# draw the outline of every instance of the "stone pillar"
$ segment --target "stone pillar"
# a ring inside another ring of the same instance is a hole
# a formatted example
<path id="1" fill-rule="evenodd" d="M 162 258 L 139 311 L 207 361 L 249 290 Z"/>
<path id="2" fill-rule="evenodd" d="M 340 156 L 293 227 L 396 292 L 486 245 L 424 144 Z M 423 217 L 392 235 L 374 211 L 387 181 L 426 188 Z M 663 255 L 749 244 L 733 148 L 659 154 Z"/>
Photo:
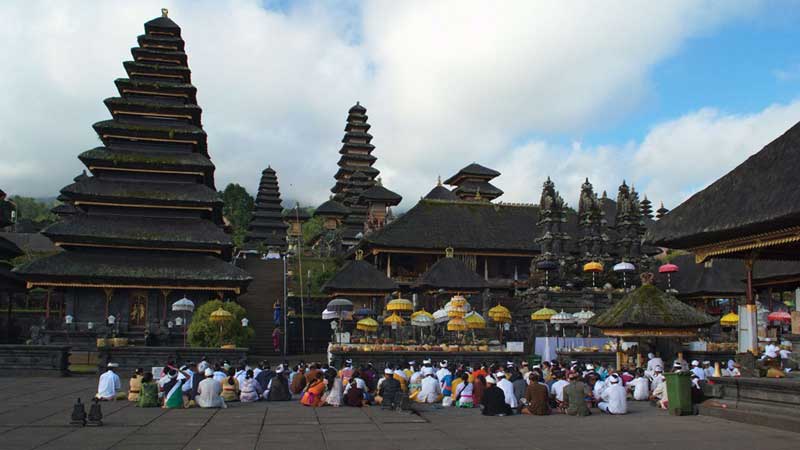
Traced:
<path id="1" fill-rule="evenodd" d="M 740 353 L 750 352 L 754 355 L 758 355 L 757 309 L 753 295 L 752 282 L 752 278 L 754 259 L 745 259 L 746 277 L 747 282 L 746 287 L 746 304 L 739 307 L 739 328 L 738 351 Z"/>

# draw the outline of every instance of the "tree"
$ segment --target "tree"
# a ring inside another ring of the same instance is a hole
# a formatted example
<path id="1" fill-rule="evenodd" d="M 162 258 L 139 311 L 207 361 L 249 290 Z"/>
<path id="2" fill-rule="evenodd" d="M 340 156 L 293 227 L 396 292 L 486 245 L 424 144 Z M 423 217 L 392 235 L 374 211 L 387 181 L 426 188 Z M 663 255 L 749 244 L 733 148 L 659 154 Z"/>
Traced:
<path id="1" fill-rule="evenodd" d="M 220 194 L 224 203 L 223 214 L 230 223 L 233 230 L 233 238 L 234 244 L 238 247 L 242 247 L 254 206 L 254 199 L 240 184 L 231 183 Z"/>
<path id="2" fill-rule="evenodd" d="M 240 305 L 234 302 L 223 302 L 219 300 L 213 300 L 203 304 L 194 311 L 188 331 L 188 339 L 191 346 L 198 347 L 218 347 L 222 345 L 232 343 L 239 347 L 246 347 L 255 334 L 253 327 L 243 327 L 241 321 L 246 315 L 246 310 Z M 210 321 L 210 314 L 221 307 L 232 314 L 233 318 L 222 324 L 222 333 L 220 336 L 220 324 Z"/>
<path id="3" fill-rule="evenodd" d="M 49 224 L 53 223 L 57 220 L 57 216 L 50 211 L 54 207 L 56 202 L 42 202 L 34 198 L 15 195 L 8 199 L 16 204 L 17 216 L 17 220 L 29 220 L 33 222 Z"/>

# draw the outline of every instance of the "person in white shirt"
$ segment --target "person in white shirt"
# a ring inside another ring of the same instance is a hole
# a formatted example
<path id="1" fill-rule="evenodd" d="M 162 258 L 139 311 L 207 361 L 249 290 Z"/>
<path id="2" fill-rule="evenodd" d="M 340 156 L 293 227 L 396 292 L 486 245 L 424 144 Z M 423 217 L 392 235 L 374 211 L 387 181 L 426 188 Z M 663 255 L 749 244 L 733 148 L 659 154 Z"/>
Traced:
<path id="1" fill-rule="evenodd" d="M 654 374 L 654 370 L 657 365 L 663 368 L 664 364 L 663 359 L 658 356 L 652 353 L 648 353 L 648 359 L 647 366 L 645 374 L 650 377 Z"/>
<path id="2" fill-rule="evenodd" d="M 98 390 L 96 397 L 100 400 L 115 400 L 117 392 L 121 389 L 121 381 L 119 376 L 113 370 L 118 367 L 118 363 L 107 363 L 107 371 L 101 375 L 99 379 Z"/>
<path id="3" fill-rule="evenodd" d="M 700 365 L 699 361 L 695 360 L 694 359 L 691 363 L 692 368 L 691 371 L 700 381 L 704 381 L 706 379 L 706 375 L 704 370 L 700 366 Z"/>
<path id="4" fill-rule="evenodd" d="M 627 394 L 624 387 L 622 385 L 620 377 L 615 374 L 613 374 L 608 377 L 609 385 L 603 390 L 602 397 L 602 401 L 598 403 L 598 407 L 601 411 L 616 415 L 619 414 L 627 414 Z"/>
<path id="5" fill-rule="evenodd" d="M 221 395 L 222 391 L 222 387 L 220 383 L 214 379 L 214 371 L 210 368 L 206 368 L 204 372 L 205 379 L 200 382 L 197 391 L 196 402 L 199 407 L 204 408 L 225 408 L 227 407 Z"/>
<path id="6" fill-rule="evenodd" d="M 219 382 L 222 383 L 227 377 L 227 373 L 223 371 L 221 366 L 217 363 L 213 372 L 213 378 Z"/>
<path id="7" fill-rule="evenodd" d="M 653 376 L 650 379 L 650 385 L 651 391 L 655 391 L 659 386 L 665 382 L 665 378 L 663 374 L 663 368 L 659 366 L 656 366 Z"/>
<path id="8" fill-rule="evenodd" d="M 768 358 L 772 359 L 779 358 L 779 353 L 780 349 L 778 345 L 776 345 L 771 341 L 765 348 L 765 352 L 761 359 L 763 360 Z"/>
<path id="9" fill-rule="evenodd" d="M 365 380 L 364 380 L 358 376 L 353 376 L 355 377 L 350 380 L 356 382 L 356 387 L 360 389 L 365 393 L 369 392 L 368 391 L 367 386 Z M 346 395 L 349 391 L 351 387 L 352 384 L 348 384 L 345 388 L 342 395 Z"/>
<path id="10" fill-rule="evenodd" d="M 711 366 L 711 362 L 707 360 L 706 360 L 702 362 L 702 367 L 707 379 L 714 376 L 714 367 Z"/>
<path id="11" fill-rule="evenodd" d="M 415 400 L 420 403 L 435 403 L 439 401 L 442 395 L 441 387 L 438 381 L 434 376 L 433 369 L 429 367 L 425 367 L 422 371 L 424 377 L 421 382 L 421 386 L 420 391 Z"/>
<path id="12" fill-rule="evenodd" d="M 636 370 L 636 377 L 628 384 L 628 388 L 632 391 L 632 396 L 634 400 L 640 401 L 644 401 L 649 399 L 650 394 L 649 383 L 648 378 L 644 376 L 644 371 L 640 368 Z"/>
<path id="13" fill-rule="evenodd" d="M 564 388 L 570 383 L 565 380 L 565 375 L 563 370 L 556 375 L 557 379 L 551 386 L 550 393 L 559 403 L 559 404 L 564 402 L 563 392 Z"/>
<path id="14" fill-rule="evenodd" d="M 514 394 L 513 384 L 506 378 L 502 372 L 498 372 L 495 377 L 498 381 L 497 380 L 497 385 L 504 393 L 505 399 L 505 403 L 514 410 L 518 407 L 518 400 Z M 562 398 L 563 401 L 563 387 L 561 390 Z"/>

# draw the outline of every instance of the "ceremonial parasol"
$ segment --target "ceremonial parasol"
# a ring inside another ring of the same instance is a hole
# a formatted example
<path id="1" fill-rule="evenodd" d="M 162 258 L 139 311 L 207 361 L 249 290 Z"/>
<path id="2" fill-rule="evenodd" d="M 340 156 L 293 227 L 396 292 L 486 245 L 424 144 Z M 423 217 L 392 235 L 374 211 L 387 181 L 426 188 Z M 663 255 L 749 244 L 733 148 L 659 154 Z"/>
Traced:
<path id="1" fill-rule="evenodd" d="M 376 332 L 379 326 L 378 322 L 371 318 L 367 317 L 367 318 L 359 320 L 356 324 L 356 329 L 367 332 Z"/>
<path id="2" fill-rule="evenodd" d="M 489 319 L 498 324 L 499 332 L 500 336 L 499 336 L 501 343 L 503 338 L 503 324 L 512 322 L 512 320 L 510 311 L 505 307 L 500 304 L 492 308 L 488 312 Z"/>
<path id="3" fill-rule="evenodd" d="M 635 267 L 632 263 L 626 262 L 621 262 L 613 266 L 613 272 L 621 272 L 623 275 L 623 285 L 624 289 L 627 289 L 627 285 L 626 274 L 629 272 L 635 272 Z"/>
<path id="4" fill-rule="evenodd" d="M 342 320 L 346 320 L 351 319 L 353 315 L 352 312 L 346 311 L 338 312 L 340 311 L 333 311 L 326 309 L 322 312 L 322 320 L 333 320 L 337 319 Z"/>
<path id="5" fill-rule="evenodd" d="M 595 274 L 603 271 L 603 265 L 599 262 L 588 262 L 583 267 L 583 271 L 592 273 L 592 287 L 595 288 Z"/>
<path id="6" fill-rule="evenodd" d="M 486 326 L 486 320 L 478 313 L 473 311 L 468 314 L 464 317 L 465 322 L 466 322 L 469 329 L 484 329 Z"/>
<path id="7" fill-rule="evenodd" d="M 389 311 L 398 311 L 402 312 L 407 311 L 413 311 L 413 303 L 409 300 L 401 298 L 397 298 L 392 300 L 387 303 L 386 308 Z"/>
<path id="8" fill-rule="evenodd" d="M 543 260 L 536 263 L 537 270 L 545 271 L 545 286 L 549 288 L 549 272 L 558 268 L 558 264 L 556 262 L 547 260 Z"/>
<path id="9" fill-rule="evenodd" d="M 453 306 L 451 305 L 448 309 L 446 306 L 445 310 L 447 313 L 449 318 L 450 317 L 461 317 L 463 318 L 467 313 L 467 308 L 464 306 Z"/>
<path id="10" fill-rule="evenodd" d="M 223 323 L 233 319 L 233 314 L 232 314 L 221 307 L 214 311 L 210 315 L 210 320 L 215 323 L 218 323 L 220 332 L 219 333 L 220 344 L 222 344 Z"/>
<path id="11" fill-rule="evenodd" d="M 444 323 L 448 321 L 449 317 L 447 313 L 444 309 L 439 309 L 433 313 L 433 317 L 436 324 Z"/>
<path id="12" fill-rule="evenodd" d="M 357 310 L 353 312 L 353 316 L 362 318 L 374 315 L 374 311 L 371 309 L 366 307 L 362 307 Z"/>
<path id="13" fill-rule="evenodd" d="M 466 307 L 468 304 L 467 300 L 464 296 L 460 295 L 456 295 L 451 298 L 451 300 L 447 303 L 453 306 L 462 307 Z"/>
<path id="14" fill-rule="evenodd" d="M 387 326 L 391 326 L 393 327 L 403 325 L 406 321 L 401 317 L 395 313 L 392 313 L 390 316 L 384 319 L 383 324 Z"/>
<path id="15" fill-rule="evenodd" d="M 579 325 L 584 326 L 589 320 L 595 316 L 595 312 L 585 310 L 581 310 L 580 312 L 575 313 L 572 315 L 575 322 Z M 591 328 L 589 328 L 588 336 L 591 337 Z"/>
<path id="16" fill-rule="evenodd" d="M 424 311 L 419 311 L 413 315 L 410 320 L 412 326 L 419 327 L 430 327 L 434 326 L 434 320 L 433 315 Z M 421 312 L 425 314 L 416 314 Z"/>
<path id="17" fill-rule="evenodd" d="M 739 320 L 739 315 L 734 312 L 729 312 L 723 316 L 720 320 L 720 325 L 724 327 L 733 327 L 738 326 Z"/>
<path id="18" fill-rule="evenodd" d="M 668 290 L 671 290 L 671 273 L 675 273 L 679 271 L 679 267 L 674 264 L 668 263 L 659 267 L 658 272 L 667 274 L 668 282 Z"/>
<path id="19" fill-rule="evenodd" d="M 787 323 L 791 323 L 791 316 L 788 312 L 784 311 L 778 311 L 770 313 L 767 317 L 767 321 L 771 321 Z"/>
<path id="20" fill-rule="evenodd" d="M 352 301 L 342 298 L 338 298 L 332 300 L 327 304 L 326 309 L 330 311 L 340 312 L 347 311 L 353 311 L 354 307 Z"/>
<path id="21" fill-rule="evenodd" d="M 183 317 L 184 337 L 184 348 L 186 345 L 186 337 L 188 325 L 186 319 L 186 312 L 192 313 L 195 307 L 194 302 L 189 299 L 184 295 L 184 297 L 172 304 L 172 311 L 177 312 L 181 312 Z"/>
<path id="22" fill-rule="evenodd" d="M 447 331 L 458 331 L 456 332 L 464 331 L 468 329 L 467 323 L 464 318 L 458 317 L 454 317 L 448 321 L 447 326 Z"/>
<path id="23" fill-rule="evenodd" d="M 530 317 L 532 321 L 541 321 L 545 323 L 545 337 L 550 333 L 548 328 L 550 318 L 558 312 L 554 310 L 546 307 L 544 307 L 532 313 Z"/>

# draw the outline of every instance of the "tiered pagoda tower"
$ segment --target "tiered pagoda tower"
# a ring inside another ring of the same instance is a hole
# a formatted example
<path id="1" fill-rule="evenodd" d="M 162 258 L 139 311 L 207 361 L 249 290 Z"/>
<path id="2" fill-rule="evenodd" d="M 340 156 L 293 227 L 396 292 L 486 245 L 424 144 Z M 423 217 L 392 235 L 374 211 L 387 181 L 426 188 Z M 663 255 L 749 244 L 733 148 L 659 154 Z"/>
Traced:
<path id="1" fill-rule="evenodd" d="M 288 225 L 283 221 L 281 200 L 278 180 L 274 169 L 268 167 L 262 171 L 262 176 L 255 202 L 255 206 L 245 239 L 247 248 L 270 247 L 283 252 L 287 246 L 286 234 Z"/>
<path id="2" fill-rule="evenodd" d="M 548 178 L 544 183 L 539 205 L 540 219 L 537 224 L 541 229 L 541 235 L 534 240 L 541 246 L 541 255 L 539 260 L 543 260 L 554 261 L 563 255 L 565 241 L 570 239 L 569 235 L 563 228 L 567 220 L 563 199 L 555 189 L 555 184 Z"/>
<path id="3" fill-rule="evenodd" d="M 645 220 L 649 219 L 653 219 L 653 215 L 652 202 L 648 199 L 646 194 L 641 202 L 641 214 Z"/>
<path id="4" fill-rule="evenodd" d="M 119 96 L 104 100 L 112 118 L 93 125 L 103 145 L 82 153 L 79 157 L 92 174 L 79 176 L 74 183 L 62 188 L 60 198 L 76 210 L 45 230 L 44 234 L 66 251 L 30 263 L 17 270 L 30 286 L 64 290 L 68 312 L 76 321 L 102 323 L 112 313 L 120 330 L 152 328 L 159 321 L 165 325 L 170 303 L 185 295 L 198 303 L 210 298 L 235 296 L 244 290 L 250 281 L 249 275 L 230 263 L 233 246 L 231 239 L 223 230 L 222 203 L 214 187 L 214 167 L 209 158 L 206 135 L 201 123 L 201 110 L 196 101 L 196 89 L 192 84 L 180 27 L 162 9 L 162 16 L 145 23 L 145 33 L 138 37 L 138 46 L 132 49 L 133 60 L 123 63 L 129 77 L 115 80 Z"/>
<path id="5" fill-rule="evenodd" d="M 398 194 L 384 187 L 379 177 L 376 184 L 369 188 L 363 191 L 359 197 L 359 203 L 367 206 L 367 219 L 365 225 L 365 233 L 370 233 L 381 229 L 387 222 L 387 220 L 391 220 L 391 212 L 390 208 L 397 205 L 402 201 L 402 197 Z"/>
<path id="6" fill-rule="evenodd" d="M 490 181 L 500 175 L 500 172 L 494 170 L 480 165 L 476 163 L 472 163 L 462 169 L 443 183 L 454 187 L 453 191 L 460 199 L 470 201 L 483 201 L 490 202 L 503 194 L 503 191 L 491 184 Z"/>

